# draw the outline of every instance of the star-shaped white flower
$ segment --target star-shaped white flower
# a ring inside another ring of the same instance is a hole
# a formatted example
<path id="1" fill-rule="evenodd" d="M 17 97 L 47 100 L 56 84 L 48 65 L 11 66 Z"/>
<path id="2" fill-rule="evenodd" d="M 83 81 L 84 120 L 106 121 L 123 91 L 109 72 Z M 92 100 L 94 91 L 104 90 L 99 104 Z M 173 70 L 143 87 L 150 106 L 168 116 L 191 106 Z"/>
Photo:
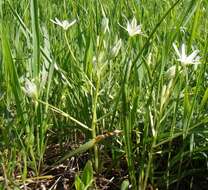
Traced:
<path id="1" fill-rule="evenodd" d="M 134 16 L 130 24 L 129 20 L 127 23 L 127 26 L 126 31 L 128 32 L 129 36 L 134 37 L 132 36 L 144 34 L 142 32 L 141 25 L 137 25 L 137 21 L 135 17 Z"/>
<path id="2" fill-rule="evenodd" d="M 127 31 L 130 37 L 132 37 L 136 35 L 144 35 L 142 31 L 142 25 L 137 25 L 137 21 L 135 17 L 134 16 L 131 22 L 127 21 L 127 26 L 126 28 L 122 26 L 119 24 L 121 27 Z"/>
<path id="3" fill-rule="evenodd" d="M 194 50 L 190 55 L 186 55 L 186 53 L 185 44 L 183 43 L 180 49 L 180 51 L 175 44 L 173 44 L 174 50 L 175 48 L 176 54 L 177 54 L 179 58 L 176 60 L 180 61 L 182 66 L 192 65 L 196 65 L 200 64 L 200 60 L 199 62 L 200 57 L 198 56 L 199 50 Z"/>
<path id="4" fill-rule="evenodd" d="M 60 21 L 59 19 L 55 18 L 54 20 L 50 19 L 50 21 L 57 25 L 61 26 L 65 31 L 69 29 L 67 28 L 69 28 L 76 23 L 76 19 L 75 19 L 72 21 L 71 22 L 67 20 Z"/>

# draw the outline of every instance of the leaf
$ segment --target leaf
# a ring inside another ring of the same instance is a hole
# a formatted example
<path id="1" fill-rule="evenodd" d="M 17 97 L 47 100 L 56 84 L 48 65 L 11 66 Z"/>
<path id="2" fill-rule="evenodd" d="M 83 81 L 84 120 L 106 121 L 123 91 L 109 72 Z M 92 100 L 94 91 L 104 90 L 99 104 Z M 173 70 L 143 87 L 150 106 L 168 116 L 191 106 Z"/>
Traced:
<path id="1" fill-rule="evenodd" d="M 85 185 L 86 186 L 90 186 L 92 184 L 93 178 L 93 170 L 92 163 L 90 160 L 86 163 L 82 176 L 82 180 Z"/>
<path id="2" fill-rule="evenodd" d="M 208 88 L 207 88 L 202 99 L 200 106 L 200 108 L 203 108 L 208 102 Z"/>
<path id="3" fill-rule="evenodd" d="M 39 31 L 38 8 L 38 1 L 36 0 L 31 0 L 31 11 L 32 29 L 32 33 L 33 49 L 32 66 L 32 73 L 33 78 L 38 78 L 38 77 L 40 70 L 40 44 L 39 35 Z"/>
<path id="4" fill-rule="evenodd" d="M 12 53 L 10 46 L 9 41 L 7 34 L 9 33 L 7 28 L 6 26 L 2 24 L 1 27 L 1 37 L 2 43 L 3 61 L 3 67 L 5 74 L 5 81 L 7 89 L 7 97 L 8 103 L 10 103 L 14 97 L 14 99 L 16 103 L 17 108 L 17 112 L 21 119 L 23 123 L 25 123 L 23 115 L 22 98 L 23 97 L 18 75 L 16 66 L 13 60 Z"/>
<path id="5" fill-rule="evenodd" d="M 75 179 L 75 186 L 76 190 L 84 190 L 85 189 L 85 185 L 84 184 L 81 180 L 79 176 L 76 176 Z"/>
<path id="6" fill-rule="evenodd" d="M 187 116 L 190 114 L 191 109 L 191 105 L 188 94 L 187 89 L 184 93 L 184 115 Z"/>
<path id="7" fill-rule="evenodd" d="M 86 73 L 88 77 L 90 77 L 92 72 L 92 67 L 93 67 L 92 63 L 93 57 L 93 47 L 91 38 L 90 37 L 87 39 L 87 43 L 86 46 L 87 46 L 85 54 L 84 63 L 84 70 Z"/>
<path id="8" fill-rule="evenodd" d="M 82 145 L 80 145 L 80 147 L 76 149 L 69 152 L 65 155 L 59 160 L 54 164 L 58 164 L 71 157 L 75 155 L 80 154 L 87 151 L 88 150 L 94 146 L 97 142 L 96 143 L 96 139 L 96 138 L 89 141 Z"/>
<path id="9" fill-rule="evenodd" d="M 128 190 L 129 186 L 129 179 L 128 181 L 127 179 L 123 181 L 121 185 L 121 190 Z"/>

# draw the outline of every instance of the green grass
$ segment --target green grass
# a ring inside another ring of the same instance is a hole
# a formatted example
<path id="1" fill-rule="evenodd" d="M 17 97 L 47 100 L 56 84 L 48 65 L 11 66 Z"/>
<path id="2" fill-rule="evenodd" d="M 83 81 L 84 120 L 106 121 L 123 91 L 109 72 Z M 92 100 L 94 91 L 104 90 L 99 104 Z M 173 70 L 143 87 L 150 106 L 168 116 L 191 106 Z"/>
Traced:
<path id="1" fill-rule="evenodd" d="M 0 189 L 20 189 L 24 186 L 29 186 L 35 190 L 41 184 L 48 180 L 51 185 L 46 188 L 54 190 L 55 175 L 51 174 L 50 170 L 60 164 L 66 165 L 75 159 L 82 160 L 85 154 L 84 167 L 82 161 L 78 161 L 73 181 L 67 188 L 86 189 L 99 189 L 99 175 L 107 179 L 113 178 L 109 184 L 111 189 L 125 189 L 144 190 L 149 186 L 160 189 L 197 189 L 203 183 L 208 183 L 206 177 L 208 170 L 208 73 L 207 65 L 208 59 L 208 2 L 204 0 L 165 0 L 161 1 L 151 0 L 89 0 L 37 1 L 0 0 L 0 166 Z M 184 42 L 188 56 L 198 48 L 201 64 L 195 65 L 182 66 L 173 47 L 173 42 L 179 48 Z M 125 29 L 128 20 L 130 23 L 134 16 L 142 27 L 143 35 L 137 35 L 130 37 Z M 51 22 L 56 17 L 61 20 L 77 20 L 77 22 L 67 30 Z M 167 75 L 167 70 L 175 64 L 177 73 L 171 77 Z M 26 85 L 28 80 L 34 84 L 38 90 L 29 92 Z M 123 40 L 120 49 L 115 50 L 115 46 L 119 39 Z M 109 19 L 109 30 L 104 25 L 103 18 Z M 72 166 L 68 164 L 67 172 Z M 83 169 L 83 174 L 79 175 Z"/>

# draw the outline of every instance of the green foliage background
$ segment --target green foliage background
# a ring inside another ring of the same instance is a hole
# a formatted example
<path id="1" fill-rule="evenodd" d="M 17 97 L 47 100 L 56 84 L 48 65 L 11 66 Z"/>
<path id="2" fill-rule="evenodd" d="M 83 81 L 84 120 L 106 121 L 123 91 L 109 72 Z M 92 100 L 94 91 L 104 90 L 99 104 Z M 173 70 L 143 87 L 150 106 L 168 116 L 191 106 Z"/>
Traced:
<path id="1" fill-rule="evenodd" d="M 204 179 L 207 174 L 208 156 L 208 87 L 208 72 L 207 68 L 208 50 L 208 2 L 204 0 L 164 0 L 160 1 L 152 0 L 63 0 L 59 1 L 51 0 L 40 1 L 36 0 L 0 0 L 0 96 L 0 159 L 1 167 L 0 172 L 2 187 L 11 188 L 18 187 L 28 179 L 28 171 L 32 171 L 33 176 L 41 176 L 46 163 L 45 154 L 48 145 L 59 144 L 62 148 L 66 143 L 80 144 L 81 135 L 84 139 L 81 146 L 82 151 L 74 151 L 78 157 L 83 151 L 89 151 L 94 168 L 97 173 L 102 173 L 104 169 L 105 157 L 109 157 L 114 168 L 121 168 L 120 157 L 127 163 L 128 177 L 133 189 L 145 189 L 149 183 L 161 189 L 181 188 L 180 183 L 184 183 L 186 188 L 192 188 L 195 181 L 195 176 L 200 175 Z M 200 49 L 200 65 L 183 68 L 184 72 L 179 72 L 180 65 L 173 47 L 173 42 L 179 47 L 182 43 L 186 44 L 188 55 L 195 49 Z M 126 27 L 127 20 L 131 21 L 134 16 L 141 25 L 145 36 L 137 36 L 129 37 L 128 32 L 119 25 Z M 29 97 L 23 92 L 25 77 L 34 83 L 38 88 L 37 97 Z M 55 17 L 61 20 L 67 19 L 72 20 L 77 18 L 77 23 L 66 31 L 51 22 Z M 105 137 L 99 144 L 96 136 L 119 130 L 119 136 Z M 117 56 L 112 56 L 112 49 L 118 39 L 122 39 L 122 45 Z M 176 65 L 176 75 L 171 80 L 166 72 L 172 65 Z M 102 21 L 105 17 L 109 19 L 109 32 L 104 32 Z M 17 181 L 16 172 L 20 177 Z"/>

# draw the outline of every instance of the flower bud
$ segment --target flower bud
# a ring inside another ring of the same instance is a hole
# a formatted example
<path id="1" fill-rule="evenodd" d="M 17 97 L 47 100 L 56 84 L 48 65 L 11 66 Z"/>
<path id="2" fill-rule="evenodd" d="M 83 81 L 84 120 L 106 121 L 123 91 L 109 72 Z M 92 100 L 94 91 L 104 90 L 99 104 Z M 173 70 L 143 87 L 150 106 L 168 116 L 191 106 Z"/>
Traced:
<path id="1" fill-rule="evenodd" d="M 31 80 L 25 79 L 25 87 L 23 87 L 23 91 L 24 91 L 26 95 L 32 98 L 37 98 L 37 93 L 38 95 L 37 91 L 37 87 L 35 83 L 30 81 Z"/>

